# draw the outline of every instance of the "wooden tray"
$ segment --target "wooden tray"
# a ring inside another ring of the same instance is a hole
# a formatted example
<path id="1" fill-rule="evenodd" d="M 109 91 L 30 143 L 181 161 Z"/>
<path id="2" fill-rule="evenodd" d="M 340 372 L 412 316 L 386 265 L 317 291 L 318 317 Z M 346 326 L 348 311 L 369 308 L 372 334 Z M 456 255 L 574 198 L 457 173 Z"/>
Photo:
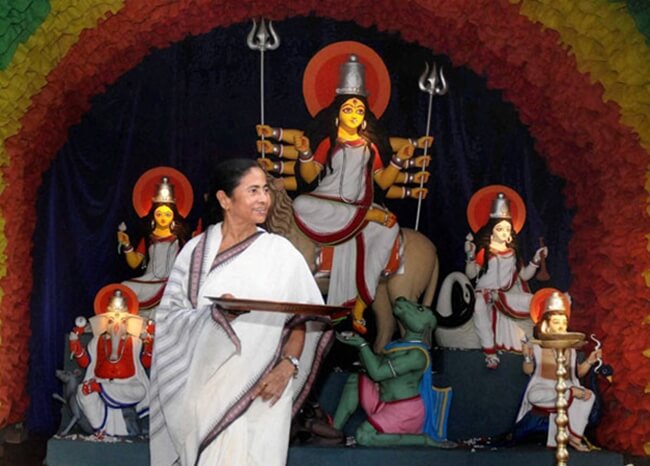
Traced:
<path id="1" fill-rule="evenodd" d="M 329 316 L 336 314 L 350 313 L 350 308 L 341 306 L 334 306 L 274 301 L 245 299 L 218 297 L 207 297 L 224 310 L 242 312 L 254 310 L 259 311 L 281 312 L 286 313 L 310 315 Z"/>

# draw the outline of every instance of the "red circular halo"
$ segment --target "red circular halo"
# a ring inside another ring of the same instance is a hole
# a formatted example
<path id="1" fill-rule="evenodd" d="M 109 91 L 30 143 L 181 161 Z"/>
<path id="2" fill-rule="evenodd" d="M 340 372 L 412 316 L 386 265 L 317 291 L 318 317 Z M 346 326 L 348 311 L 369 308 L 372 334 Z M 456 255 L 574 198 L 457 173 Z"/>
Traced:
<path id="1" fill-rule="evenodd" d="M 157 186 L 163 177 L 167 177 L 174 188 L 177 210 L 182 217 L 186 217 L 189 213 L 192 207 L 193 201 L 193 191 L 189 180 L 179 171 L 173 168 L 165 166 L 159 166 L 151 169 L 147 171 L 138 179 L 133 190 L 132 203 L 139 217 L 143 217 L 148 214 L 152 206 L 152 200 L 155 195 Z"/>
<path id="2" fill-rule="evenodd" d="M 370 109 L 378 119 L 387 108 L 391 91 L 391 83 L 388 71 L 381 57 L 373 50 L 364 44 L 354 41 L 343 41 L 331 44 L 318 51 L 308 63 L 303 76 L 303 93 L 308 111 L 313 116 L 326 107 L 330 105 L 336 95 L 335 91 L 338 86 L 339 68 L 348 58 L 350 54 L 355 54 L 365 67 L 367 96 Z"/>
<path id="3" fill-rule="evenodd" d="M 106 312 L 110 300 L 116 290 L 120 290 L 125 298 L 127 305 L 129 314 L 137 314 L 139 309 L 139 304 L 137 296 L 133 290 L 122 284 L 115 283 L 107 285 L 100 289 L 94 300 L 94 311 L 96 315 L 98 315 Z"/>
<path id="4" fill-rule="evenodd" d="M 526 210 L 524 202 L 517 192 L 507 186 L 501 185 L 492 185 L 482 188 L 473 195 L 468 204 L 467 209 L 467 219 L 471 229 L 475 233 L 488 222 L 491 209 L 492 201 L 497 197 L 498 193 L 503 193 L 510 202 L 510 209 L 512 217 L 513 230 L 517 233 L 519 233 L 524 224 L 526 216 Z"/>
<path id="5" fill-rule="evenodd" d="M 541 320 L 544 313 L 545 304 L 547 300 L 553 292 L 557 292 L 561 295 L 566 310 L 565 313 L 568 320 L 570 317 L 571 309 L 570 302 L 566 294 L 554 288 L 542 288 L 535 293 L 531 299 L 529 307 L 530 315 L 532 320 L 536 324 Z"/>

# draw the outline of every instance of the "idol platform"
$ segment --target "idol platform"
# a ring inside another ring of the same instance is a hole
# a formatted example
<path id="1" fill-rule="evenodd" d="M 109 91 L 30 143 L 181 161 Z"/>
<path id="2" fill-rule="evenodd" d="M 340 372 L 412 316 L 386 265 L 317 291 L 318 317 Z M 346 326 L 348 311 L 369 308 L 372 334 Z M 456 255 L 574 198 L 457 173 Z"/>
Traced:
<path id="1" fill-rule="evenodd" d="M 485 369 L 482 352 L 476 350 L 435 350 L 433 354 L 434 368 L 434 386 L 451 387 L 453 392 L 448 421 L 448 438 L 459 443 L 459 449 L 440 449 L 420 447 L 376 447 L 317 445 L 306 443 L 290 446 L 288 466 L 316 465 L 321 466 L 399 465 L 418 466 L 551 466 L 555 464 L 555 451 L 544 446 L 543 442 L 522 442 L 516 445 L 504 440 L 505 434 L 512 431 L 520 399 L 528 378 L 521 372 L 521 356 L 509 353 L 501 354 L 501 365 L 497 371 Z M 149 466 L 148 442 L 144 440 L 105 442 L 82 440 L 78 434 L 65 437 L 53 437 L 48 442 L 45 462 L 46 466 Z M 347 376 L 347 372 L 329 372 L 323 378 L 318 397 L 321 407 L 330 414 L 334 412 Z M 624 456 L 618 453 L 602 450 L 583 453 L 570 449 L 569 466 L 624 466 Z M 346 426 L 345 433 L 351 435 L 363 419 L 363 414 L 359 410 Z M 62 424 L 68 421 L 64 414 Z"/>

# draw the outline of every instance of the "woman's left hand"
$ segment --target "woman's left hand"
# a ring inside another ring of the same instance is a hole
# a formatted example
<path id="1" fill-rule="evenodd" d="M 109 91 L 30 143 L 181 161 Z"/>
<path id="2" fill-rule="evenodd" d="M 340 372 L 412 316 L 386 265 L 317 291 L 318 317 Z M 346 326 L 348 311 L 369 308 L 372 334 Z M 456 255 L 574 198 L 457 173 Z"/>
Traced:
<path id="1" fill-rule="evenodd" d="M 254 394 L 254 398 L 261 397 L 263 401 L 270 401 L 270 405 L 272 406 L 279 400 L 291 378 L 294 376 L 295 368 L 291 362 L 283 358 L 261 381 L 258 385 Z"/>

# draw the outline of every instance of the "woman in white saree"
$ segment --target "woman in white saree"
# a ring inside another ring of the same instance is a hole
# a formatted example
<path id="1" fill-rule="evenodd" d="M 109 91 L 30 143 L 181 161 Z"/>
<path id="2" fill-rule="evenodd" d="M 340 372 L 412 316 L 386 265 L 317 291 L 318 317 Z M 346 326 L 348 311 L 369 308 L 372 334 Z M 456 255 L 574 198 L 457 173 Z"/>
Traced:
<path id="1" fill-rule="evenodd" d="M 307 395 L 321 360 L 331 340 L 331 331 L 324 331 L 328 322 L 300 315 L 257 311 L 235 315 L 213 305 L 209 298 L 230 295 L 240 298 L 322 304 L 322 297 L 302 256 L 285 238 L 261 230 L 257 225 L 264 222 L 271 202 L 265 173 L 252 160 L 237 159 L 219 164 L 210 194 L 214 206 L 223 213 L 223 220 L 190 241 L 178 256 L 156 317 L 156 345 L 151 373 L 150 440 L 151 464 L 156 466 L 185 465 L 285 465 L 291 418 Z"/>

